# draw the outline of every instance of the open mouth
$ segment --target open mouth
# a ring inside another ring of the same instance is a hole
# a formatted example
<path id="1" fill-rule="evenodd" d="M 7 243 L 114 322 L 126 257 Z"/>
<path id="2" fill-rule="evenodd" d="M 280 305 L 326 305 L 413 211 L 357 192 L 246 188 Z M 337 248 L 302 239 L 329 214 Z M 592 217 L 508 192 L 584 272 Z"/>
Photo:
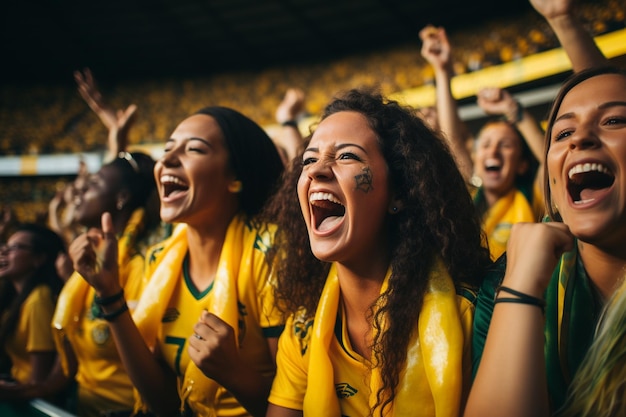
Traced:
<path id="1" fill-rule="evenodd" d="M 614 174 L 602 164 L 598 163 L 585 163 L 576 165 L 569 170 L 568 175 L 568 181 L 567 188 L 574 204 L 582 204 L 591 201 L 596 198 L 599 192 L 612 186 L 615 180 Z"/>
<path id="2" fill-rule="evenodd" d="M 502 168 L 502 165 L 500 161 L 491 159 L 485 162 L 485 171 L 488 172 L 500 172 Z"/>
<path id="3" fill-rule="evenodd" d="M 317 192 L 310 195 L 309 200 L 312 207 L 312 212 L 315 225 L 315 228 L 320 231 L 328 230 L 343 218 L 345 214 L 345 206 L 333 195 L 329 193 Z"/>
<path id="4" fill-rule="evenodd" d="M 164 197 L 174 197 L 177 193 L 181 193 L 187 191 L 189 187 L 186 183 L 177 177 L 170 175 L 163 175 L 160 180 L 163 188 L 163 193 Z"/>

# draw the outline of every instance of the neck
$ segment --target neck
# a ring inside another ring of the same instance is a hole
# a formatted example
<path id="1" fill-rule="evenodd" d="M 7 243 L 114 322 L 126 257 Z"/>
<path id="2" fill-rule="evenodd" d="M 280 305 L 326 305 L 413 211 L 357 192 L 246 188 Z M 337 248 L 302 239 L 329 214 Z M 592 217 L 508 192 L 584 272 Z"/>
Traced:
<path id="1" fill-rule="evenodd" d="M 507 190 L 509 191 L 503 193 L 494 191 L 495 190 L 488 190 L 483 188 L 483 194 L 488 207 L 492 207 L 498 200 L 508 194 L 511 190 Z"/>
<path id="2" fill-rule="evenodd" d="M 218 265 L 227 230 L 230 222 L 222 224 L 215 225 L 215 227 L 199 229 L 191 227 L 187 228 L 187 237 L 189 249 L 189 273 L 192 281 L 197 289 L 201 291 L 207 288 L 213 282 Z"/>
<path id="3" fill-rule="evenodd" d="M 609 298 L 619 286 L 626 275 L 626 254 L 606 251 L 596 246 L 579 241 L 578 243 L 579 253 L 583 261 L 583 264 L 589 278 L 605 300 Z"/>
<path id="4" fill-rule="evenodd" d="M 388 263 L 382 264 L 370 269 L 355 270 L 341 264 L 337 264 L 337 271 L 341 292 L 341 298 L 344 308 L 346 319 L 346 326 L 352 347 L 355 351 L 368 360 L 371 356 L 372 328 L 369 315 L 370 309 L 379 295 L 388 267 Z"/>

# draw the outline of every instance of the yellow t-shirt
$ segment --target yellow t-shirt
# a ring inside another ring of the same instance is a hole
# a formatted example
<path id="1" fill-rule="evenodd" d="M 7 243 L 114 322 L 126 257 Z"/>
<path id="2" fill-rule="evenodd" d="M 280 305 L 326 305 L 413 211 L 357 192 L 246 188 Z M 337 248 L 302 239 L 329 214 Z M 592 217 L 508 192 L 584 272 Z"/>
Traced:
<path id="1" fill-rule="evenodd" d="M 304 397 L 307 389 L 315 389 L 315 387 L 307 387 L 308 368 L 316 364 L 311 364 L 307 340 L 312 329 L 313 320 L 294 323 L 292 316 L 286 324 L 285 330 L 279 340 L 277 359 L 277 374 L 274 380 L 269 399 L 270 403 L 283 407 L 299 410 L 303 409 Z M 370 380 L 371 374 L 362 357 L 352 349 L 345 324 L 345 316 L 342 308 L 341 318 L 335 324 L 335 334 L 328 353 L 332 364 L 335 390 L 338 397 L 342 416 L 351 417 L 365 416 L 369 414 Z M 457 295 L 464 339 L 463 358 L 463 384 L 465 396 L 469 390 L 471 374 L 471 337 L 474 306 L 467 298 Z M 415 403 L 408 406 L 395 404 L 396 415 L 404 415 L 401 411 L 414 406 L 419 408 L 422 415 L 435 415 L 433 398 L 428 384 L 425 380 L 419 387 L 419 391 L 415 392 Z M 422 369 L 425 365 L 421 362 L 414 365 Z M 320 415 L 324 415 L 324 410 L 320 410 Z"/>
<path id="2" fill-rule="evenodd" d="M 34 352 L 50 352 L 55 351 L 55 346 L 50 325 L 55 308 L 50 289 L 47 285 L 41 284 L 34 288 L 22 305 L 18 325 L 14 333 L 7 341 L 5 348 L 12 362 L 11 374 L 14 379 L 22 383 L 29 382 L 32 370 L 30 359 L 30 354 Z"/>
<path id="3" fill-rule="evenodd" d="M 78 411 L 81 416 L 97 416 L 101 410 L 132 410 L 134 405 L 133 386 L 123 366 L 107 322 L 97 317 L 98 309 L 94 302 L 94 290 L 90 287 L 85 298 L 78 325 L 73 333 L 68 331 L 67 335 L 78 361 L 78 368 L 75 380 L 79 383 L 78 398 Z M 124 284 L 124 296 L 131 312 L 136 304 L 144 285 L 144 278 L 143 274 L 144 260 L 142 256 L 138 254 L 131 258 L 129 262 L 120 266 L 120 274 L 121 280 Z"/>

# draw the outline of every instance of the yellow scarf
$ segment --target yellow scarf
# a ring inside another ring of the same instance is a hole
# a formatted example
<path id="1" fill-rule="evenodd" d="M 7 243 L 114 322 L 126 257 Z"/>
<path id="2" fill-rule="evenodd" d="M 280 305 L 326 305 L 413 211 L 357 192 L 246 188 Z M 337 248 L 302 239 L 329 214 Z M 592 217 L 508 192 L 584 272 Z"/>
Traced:
<path id="1" fill-rule="evenodd" d="M 494 205 L 488 210 L 483 221 L 483 229 L 487 236 L 492 259 L 497 259 L 506 250 L 506 246 L 509 238 L 512 225 L 519 222 L 535 222 L 537 218 L 533 210 L 526 197 L 518 190 L 514 189 L 504 196 L 498 199 Z"/>
<path id="2" fill-rule="evenodd" d="M 52 323 L 55 342 L 65 374 L 69 374 L 68 363 L 68 354 L 65 347 L 66 334 L 74 331 L 79 324 L 82 316 L 86 298 L 91 287 L 78 272 L 74 272 L 65 284 L 58 299 Z M 131 259 L 134 254 L 136 239 L 143 229 L 144 225 L 145 210 L 139 207 L 132 214 L 127 223 L 123 233 L 118 241 L 118 265 L 125 265 Z M 128 277 L 120 275 L 120 285 L 124 288 Z"/>
<path id="3" fill-rule="evenodd" d="M 442 262 L 438 259 L 429 275 L 429 282 L 418 321 L 418 331 L 416 336 L 411 339 L 407 354 L 407 366 L 396 389 L 396 395 L 392 409 L 386 408 L 386 416 L 420 416 L 420 398 L 416 398 L 414 387 L 428 382 L 435 407 L 435 415 L 439 417 L 458 417 L 460 411 L 463 386 L 463 369 L 462 364 L 464 340 L 454 284 Z M 333 367 L 328 354 L 330 344 L 334 336 L 334 329 L 339 303 L 340 287 L 334 263 L 330 270 L 319 302 L 314 321 L 310 344 L 310 357 L 307 384 L 308 388 L 304 398 L 304 415 L 317 415 L 321 409 L 326 416 L 342 416 L 333 381 Z M 370 381 L 370 409 L 376 402 L 376 395 L 381 385 L 380 370 L 374 367 Z M 386 290 L 391 271 L 388 271 L 381 289 L 381 293 Z M 409 366 L 421 361 L 424 365 L 424 376 L 419 367 Z"/>
<path id="4" fill-rule="evenodd" d="M 239 340 L 238 327 L 237 289 L 238 277 L 242 277 L 244 283 L 243 277 L 252 273 L 253 262 L 243 252 L 253 249 L 258 235 L 256 230 L 247 228 L 242 217 L 238 216 L 233 219 L 228 227 L 213 285 L 212 305 L 207 306 L 207 310 L 217 315 L 234 329 L 236 340 Z M 179 284 L 183 260 L 188 250 L 187 225 L 179 225 L 160 253 L 155 269 L 135 311 L 133 317 L 145 341 L 151 349 L 155 345 L 159 327 L 170 297 L 174 290 L 175 286 Z M 180 387 L 181 411 L 188 405 L 197 416 L 212 417 L 216 415 L 214 407 L 216 393 L 219 386 L 217 382 L 208 378 L 190 360 Z M 138 397 L 137 410 L 146 408 Z M 189 329 L 190 335 L 193 329 Z"/>

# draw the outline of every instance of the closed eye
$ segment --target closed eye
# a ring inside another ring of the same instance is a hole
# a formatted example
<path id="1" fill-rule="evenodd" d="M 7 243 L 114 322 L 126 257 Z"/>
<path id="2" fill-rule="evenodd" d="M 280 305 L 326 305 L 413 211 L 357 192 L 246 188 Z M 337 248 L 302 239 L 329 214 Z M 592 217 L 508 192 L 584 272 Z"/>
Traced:
<path id="1" fill-rule="evenodd" d="M 305 166 L 309 165 L 317 161 L 317 159 L 312 157 L 308 157 L 310 158 L 306 158 L 302 161 L 302 165 Z"/>
<path id="2" fill-rule="evenodd" d="M 345 152 L 340 154 L 338 159 L 343 160 L 349 159 L 353 159 L 358 161 L 362 161 L 362 159 L 358 156 L 355 154 L 351 152 Z"/>

